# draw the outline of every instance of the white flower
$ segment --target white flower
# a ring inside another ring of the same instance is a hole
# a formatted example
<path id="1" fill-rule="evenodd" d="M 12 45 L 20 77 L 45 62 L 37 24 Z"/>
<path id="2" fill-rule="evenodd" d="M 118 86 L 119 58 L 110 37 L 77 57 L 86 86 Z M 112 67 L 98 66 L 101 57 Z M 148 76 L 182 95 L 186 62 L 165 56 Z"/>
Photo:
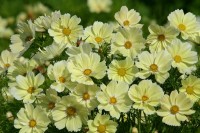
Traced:
<path id="1" fill-rule="evenodd" d="M 156 51 L 158 52 L 162 50 L 165 50 L 167 46 L 171 45 L 172 40 L 176 39 L 177 35 L 178 37 L 179 31 L 174 28 L 170 26 L 165 27 L 154 24 L 153 24 L 151 25 L 150 25 L 148 29 L 149 29 L 150 34 L 147 39 L 147 43 L 149 43 L 149 47 L 150 51 Z"/>
<path id="2" fill-rule="evenodd" d="M 35 101 L 36 97 L 39 93 L 43 91 L 39 86 L 43 84 L 44 80 L 44 76 L 40 74 L 37 74 L 35 77 L 34 73 L 30 72 L 25 76 L 22 76 L 20 75 L 16 77 L 16 86 L 12 87 L 11 86 L 10 93 L 18 100 L 23 100 L 24 103 L 33 103 Z"/>
<path id="3" fill-rule="evenodd" d="M 98 109 L 103 110 L 109 111 L 109 112 L 111 116 L 116 118 L 119 119 L 121 111 L 125 113 L 129 111 L 131 107 L 131 101 L 128 96 L 128 91 L 129 87 L 128 84 L 124 83 L 125 82 L 120 82 L 118 83 L 114 81 L 111 81 L 106 87 L 103 83 L 101 86 L 101 88 L 102 92 L 98 92 L 96 96 L 97 96 L 97 100 L 101 103 L 98 105 Z"/>
<path id="4" fill-rule="evenodd" d="M 112 0 L 87 0 L 87 4 L 90 10 L 90 12 L 100 13 L 101 12 L 109 12 L 110 10 L 110 8 L 112 4 Z"/>
<path id="5" fill-rule="evenodd" d="M 77 42 L 78 38 L 82 35 L 83 29 L 81 25 L 78 24 L 81 22 L 81 19 L 76 16 L 72 16 L 72 18 L 70 14 L 65 14 L 60 16 L 60 19 L 51 23 L 51 27 L 48 31 L 50 36 L 52 36 L 53 37 L 55 42 L 59 44 L 66 44 L 64 45 L 69 46 L 76 42 Z"/>
<path id="6" fill-rule="evenodd" d="M 78 47 L 74 46 L 71 47 L 66 50 L 66 54 L 70 56 L 71 57 L 73 57 L 79 54 L 84 52 L 85 53 L 90 54 L 88 53 L 92 52 L 92 48 L 90 44 L 88 43 L 84 43 L 82 44 Z"/>
<path id="7" fill-rule="evenodd" d="M 51 114 L 51 113 L 55 106 L 55 104 L 59 102 L 61 98 L 58 96 L 56 91 L 52 89 L 47 89 L 46 92 L 47 93 L 39 96 L 38 97 L 39 103 L 37 105 L 41 107 L 47 112 L 48 116 L 52 117 Z"/>
<path id="8" fill-rule="evenodd" d="M 124 59 L 126 60 L 119 60 L 121 61 L 113 60 L 109 66 L 109 69 L 107 70 L 108 78 L 115 81 L 125 82 L 129 84 L 130 84 L 134 81 L 135 77 L 135 75 L 138 71 L 137 67 L 134 66 L 134 61 L 132 59 L 128 58 Z"/>
<path id="9" fill-rule="evenodd" d="M 8 71 L 8 75 L 7 75 L 10 80 L 12 81 L 16 81 L 16 76 L 21 75 L 25 76 L 28 72 L 32 72 L 38 65 L 38 63 L 34 60 L 33 59 L 29 60 L 22 57 L 21 56 L 18 60 L 14 61 L 12 66 L 10 67 L 9 67 Z"/>
<path id="10" fill-rule="evenodd" d="M 198 62 L 198 58 L 197 53 L 198 52 L 192 51 L 192 45 L 186 42 L 184 43 L 179 40 L 174 40 L 171 45 L 167 49 L 171 56 L 173 60 L 172 65 L 174 68 L 177 67 L 180 73 L 184 74 L 185 73 L 189 74 L 193 71 L 196 70 L 195 62 L 196 63 Z"/>
<path id="11" fill-rule="evenodd" d="M 135 85 L 135 84 L 131 86 L 128 92 L 128 94 L 131 100 L 134 102 L 133 107 L 133 108 L 137 109 L 141 109 L 142 110 L 147 114 L 151 114 L 155 113 L 155 107 L 159 105 L 161 97 L 162 98 L 164 94 L 164 93 L 161 87 L 155 83 L 154 82 L 153 84 L 151 80 L 143 80 L 137 85 Z"/>
<path id="12" fill-rule="evenodd" d="M 189 38 L 194 39 L 199 35 L 200 29 L 200 23 L 198 23 L 197 19 L 196 21 L 196 16 L 189 12 L 189 13 L 184 14 L 183 10 L 180 10 L 178 9 L 169 14 L 168 19 L 170 23 L 170 25 L 174 27 L 180 31 L 181 33 L 181 35 L 184 40 L 189 39 Z"/>
<path id="13" fill-rule="evenodd" d="M 17 60 L 18 55 L 11 52 L 7 50 L 3 50 L 1 53 L 0 60 L 0 73 L 4 72 L 10 68 L 12 66 L 13 66 L 14 61 Z"/>
<path id="14" fill-rule="evenodd" d="M 76 82 L 88 85 L 93 85 L 94 83 L 91 77 L 93 77 L 97 79 L 100 79 L 104 77 L 106 73 L 106 66 L 105 61 L 100 62 L 100 57 L 99 55 L 95 53 L 91 53 L 87 54 L 86 53 L 82 53 L 75 56 L 69 60 L 68 61 L 68 69 L 71 71 L 69 71 L 71 74 L 71 81 L 76 81 Z"/>
<path id="15" fill-rule="evenodd" d="M 20 23 L 18 24 L 18 28 L 19 34 L 12 35 L 11 38 L 11 43 L 10 48 L 13 53 L 23 54 L 30 46 L 33 42 L 35 38 L 35 25 L 31 22 L 33 21 L 29 20 L 28 23 Z"/>
<path id="16" fill-rule="evenodd" d="M 136 62 L 136 66 L 142 70 L 137 73 L 136 76 L 140 77 L 141 79 L 145 79 L 151 75 L 151 74 L 155 75 L 155 77 L 156 81 L 162 84 L 169 76 L 168 70 L 169 71 L 171 67 L 171 65 L 172 59 L 167 51 L 161 51 L 157 53 L 150 53 L 146 51 L 145 51 L 138 55 L 139 62 Z"/>
<path id="17" fill-rule="evenodd" d="M 9 28 L 7 27 L 8 23 L 8 20 L 3 18 L 0 16 L 0 38 L 9 38 L 13 33 L 13 31 Z"/>
<path id="18" fill-rule="evenodd" d="M 131 57 L 132 59 L 136 57 L 139 52 L 140 54 L 141 50 L 141 49 L 145 48 L 145 40 L 142 35 L 142 30 L 137 28 L 124 29 L 120 28 L 119 30 L 120 31 L 115 34 L 114 35 L 112 39 L 111 49 L 111 53 L 120 53 L 125 56 L 127 57 Z"/>
<path id="19" fill-rule="evenodd" d="M 159 116 L 163 117 L 162 122 L 168 125 L 175 126 L 181 126 L 180 122 L 183 121 L 188 121 L 188 118 L 185 116 L 195 113 L 195 111 L 190 109 L 193 105 L 193 102 L 182 92 L 178 93 L 176 90 L 171 92 L 170 96 L 168 95 L 164 95 L 160 102 L 161 106 L 161 109 L 158 110 L 157 113 Z"/>
<path id="20" fill-rule="evenodd" d="M 42 109 L 37 106 L 36 108 L 32 107 L 34 106 L 30 104 L 24 104 L 25 108 L 21 108 L 17 114 L 17 119 L 15 119 L 14 123 L 14 127 L 18 129 L 20 129 L 19 133 L 43 133 L 49 128 L 47 127 L 50 122 L 46 114 Z"/>
<path id="21" fill-rule="evenodd" d="M 19 13 L 19 14 L 16 19 L 17 23 L 19 23 L 28 19 L 32 19 L 33 20 L 38 16 L 44 14 L 50 14 L 50 9 L 44 5 L 40 2 L 35 3 L 37 4 L 29 4 L 24 6 L 25 10 L 25 12 L 23 12 Z"/>
<path id="22" fill-rule="evenodd" d="M 52 16 L 48 16 L 44 15 L 46 16 L 41 16 L 34 20 L 34 23 L 36 27 L 36 31 L 41 32 L 43 32 L 47 30 L 51 27 L 51 23 L 58 20 L 59 19 L 61 15 L 60 11 L 54 11 L 56 12 L 52 12 L 51 15 Z"/>
<path id="23" fill-rule="evenodd" d="M 199 97 L 200 99 L 200 78 L 196 78 L 198 77 L 191 75 L 185 79 L 181 81 L 182 85 L 182 87 L 178 90 L 181 92 L 185 92 L 190 99 L 195 102 L 198 101 Z"/>
<path id="24" fill-rule="evenodd" d="M 75 100 L 77 99 L 73 96 L 63 96 L 60 102 L 58 102 L 53 110 L 52 114 L 55 126 L 60 130 L 66 127 L 68 131 L 72 132 L 73 131 L 75 132 L 80 131 L 83 123 L 86 124 L 88 118 L 87 116 L 88 112 L 87 108 L 82 105 Z"/>
<path id="25" fill-rule="evenodd" d="M 75 83 L 71 82 L 71 80 L 70 75 L 71 75 L 67 67 L 67 61 L 62 60 L 62 61 L 57 62 L 53 65 L 49 65 L 48 68 L 47 72 L 48 76 L 50 79 L 55 81 L 56 82 L 52 83 L 50 87 L 53 89 L 54 89 L 58 92 L 62 92 L 66 89 L 71 89 L 75 87 Z"/>
<path id="26" fill-rule="evenodd" d="M 45 61 L 50 60 L 61 55 L 61 53 L 65 50 L 66 46 L 62 44 L 58 44 L 54 42 L 52 44 L 45 47 L 43 49 L 39 48 L 39 52 L 36 53 L 33 57 L 34 59 L 39 60 L 44 62 Z"/>
<path id="27" fill-rule="evenodd" d="M 2 89 L 1 87 L 1 92 L 2 96 L 6 102 L 13 102 L 14 98 L 10 93 L 8 88 L 7 87 L 3 87 Z"/>
<path id="28" fill-rule="evenodd" d="M 75 96 L 78 102 L 84 105 L 87 109 L 92 110 L 97 107 L 99 103 L 98 102 L 96 97 L 96 93 L 101 90 L 100 89 L 97 85 L 88 85 L 78 84 L 73 90 L 71 94 L 69 94 Z"/>
<path id="29" fill-rule="evenodd" d="M 109 24 L 96 21 L 95 21 L 93 25 L 85 28 L 84 33 L 83 40 L 85 40 L 85 42 L 94 44 L 95 48 L 98 48 L 105 43 L 110 43 L 113 30 L 113 29 L 112 25 L 109 25 Z"/>
<path id="30" fill-rule="evenodd" d="M 88 124 L 89 130 L 87 133 L 114 133 L 118 130 L 117 129 L 118 124 L 115 122 L 111 120 L 110 121 L 110 116 L 108 115 L 102 115 L 98 113 L 94 119 L 95 120 L 88 120 Z"/>
<path id="31" fill-rule="evenodd" d="M 140 28 L 143 26 L 140 24 L 138 24 L 141 19 L 141 18 L 140 14 L 133 9 L 129 10 L 128 9 L 126 6 L 122 6 L 120 10 L 121 11 L 116 12 L 114 18 L 115 16 L 115 18 L 121 26 L 128 29 L 128 28 L 135 27 Z"/>

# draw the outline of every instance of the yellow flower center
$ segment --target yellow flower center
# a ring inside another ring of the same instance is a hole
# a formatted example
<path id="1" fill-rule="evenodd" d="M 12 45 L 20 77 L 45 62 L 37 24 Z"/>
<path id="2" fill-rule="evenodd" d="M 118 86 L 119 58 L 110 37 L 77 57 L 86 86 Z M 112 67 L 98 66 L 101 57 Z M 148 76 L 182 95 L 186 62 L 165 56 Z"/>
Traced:
<path id="1" fill-rule="evenodd" d="M 97 127 L 97 131 L 100 133 L 105 133 L 106 129 L 106 126 L 105 125 L 101 125 L 101 124 Z"/>
<path id="2" fill-rule="evenodd" d="M 126 69 L 124 68 L 119 68 L 117 72 L 119 74 L 117 75 L 124 76 L 125 76 L 126 72 Z"/>
<path id="3" fill-rule="evenodd" d="M 150 66 L 150 70 L 154 72 L 157 72 L 158 70 L 158 66 L 155 64 L 151 64 Z"/>
<path id="4" fill-rule="evenodd" d="M 149 98 L 148 97 L 144 95 L 143 97 L 142 95 L 142 101 L 144 102 L 148 100 Z"/>
<path id="5" fill-rule="evenodd" d="M 110 100 L 110 104 L 116 104 L 117 100 L 115 97 L 111 97 Z"/>
<path id="6" fill-rule="evenodd" d="M 87 93 L 89 92 L 85 92 L 83 95 L 83 100 L 87 100 L 90 99 L 90 95 Z"/>
<path id="7" fill-rule="evenodd" d="M 157 39 L 160 41 L 164 41 L 165 40 L 165 36 L 162 34 L 160 35 L 158 35 Z"/>
<path id="8" fill-rule="evenodd" d="M 66 81 L 64 77 L 60 76 L 62 77 L 59 77 L 59 82 L 61 83 L 65 83 L 65 81 Z"/>
<path id="9" fill-rule="evenodd" d="M 27 91 L 28 93 L 32 94 L 35 90 L 35 88 L 33 87 L 29 87 Z"/>
<path id="10" fill-rule="evenodd" d="M 53 102 L 49 102 L 48 107 L 49 109 L 53 109 L 55 107 L 55 103 Z"/>
<path id="11" fill-rule="evenodd" d="M 132 43 L 130 41 L 126 41 L 128 42 L 125 42 L 124 46 L 126 49 L 130 49 L 132 47 Z"/>
<path id="12" fill-rule="evenodd" d="M 170 112 L 173 114 L 175 114 L 179 111 L 179 107 L 175 105 L 174 105 L 170 108 Z"/>
<path id="13" fill-rule="evenodd" d="M 84 75 L 88 76 L 92 73 L 91 69 L 85 69 L 83 73 Z"/>
<path id="14" fill-rule="evenodd" d="M 76 109 L 73 107 L 68 107 L 66 111 L 67 113 L 67 115 L 72 116 L 74 116 L 76 112 Z"/>
<path id="15" fill-rule="evenodd" d="M 193 88 L 194 90 L 193 86 L 188 86 L 186 89 L 187 94 L 193 94 L 194 93 Z"/>
<path id="16" fill-rule="evenodd" d="M 96 37 L 95 40 L 97 43 L 100 43 L 104 40 L 100 37 Z"/>
<path id="17" fill-rule="evenodd" d="M 69 36 L 71 34 L 71 30 L 68 28 L 64 28 L 62 31 L 64 35 Z"/>
<path id="18" fill-rule="evenodd" d="M 186 26 L 183 24 L 179 24 L 178 26 L 179 30 L 184 31 L 186 30 Z"/>
<path id="19" fill-rule="evenodd" d="M 6 68 L 10 67 L 10 65 L 11 64 L 7 63 L 5 64 L 4 65 L 5 69 Z"/>
<path id="20" fill-rule="evenodd" d="M 123 23 L 124 26 L 129 26 L 130 22 L 127 20 L 126 19 Z"/>
<path id="21" fill-rule="evenodd" d="M 35 127 L 37 123 L 36 122 L 35 120 L 30 120 L 29 125 L 29 127 L 33 128 L 34 127 Z"/>
<path id="22" fill-rule="evenodd" d="M 174 56 L 174 60 L 176 63 L 180 63 L 182 60 L 182 59 L 179 55 L 175 55 L 177 56 Z"/>

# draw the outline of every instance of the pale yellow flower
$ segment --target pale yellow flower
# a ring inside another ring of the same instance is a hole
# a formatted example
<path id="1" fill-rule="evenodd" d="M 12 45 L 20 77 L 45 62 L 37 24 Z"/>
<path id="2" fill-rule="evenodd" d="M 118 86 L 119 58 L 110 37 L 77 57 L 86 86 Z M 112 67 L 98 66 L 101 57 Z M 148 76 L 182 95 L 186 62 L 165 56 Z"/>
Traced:
<path id="1" fill-rule="evenodd" d="M 71 72 L 71 80 L 72 82 L 76 82 L 88 85 L 93 85 L 94 83 L 91 77 L 93 77 L 97 79 L 101 79 L 105 76 L 107 67 L 106 66 L 105 61 L 101 61 L 100 63 L 100 56 L 98 54 L 90 52 L 89 54 L 83 52 L 75 56 L 69 60 L 68 61 L 68 66 L 67 64 L 70 74 Z"/>
<path id="2" fill-rule="evenodd" d="M 191 38 L 191 39 L 195 39 L 197 35 L 198 36 L 199 36 L 200 28 L 200 23 L 198 23 L 197 19 L 196 21 L 196 16 L 193 14 L 189 12 L 189 13 L 184 14 L 183 10 L 180 10 L 178 9 L 174 11 L 169 14 L 168 19 L 170 23 L 170 25 L 174 27 L 180 31 L 181 33 L 182 38 L 185 40 Z"/>
<path id="3" fill-rule="evenodd" d="M 87 133 L 114 133 L 118 130 L 117 129 L 118 124 L 115 122 L 111 120 L 110 121 L 110 116 L 108 115 L 102 115 L 98 113 L 94 119 L 95 120 L 88 120 L 88 124 L 89 130 Z"/>
<path id="4" fill-rule="evenodd" d="M 140 69 L 142 69 L 136 75 L 136 76 L 142 78 L 140 79 L 145 79 L 149 77 L 151 74 L 155 75 L 155 77 L 156 81 L 162 84 L 166 81 L 165 80 L 169 77 L 169 75 L 168 71 L 170 70 L 171 66 L 172 59 L 167 51 L 161 51 L 157 53 L 150 53 L 147 51 L 145 51 L 138 55 L 138 62 L 136 62 L 136 66 Z"/>
<path id="5" fill-rule="evenodd" d="M 199 78 L 195 76 L 191 75 L 185 79 L 181 81 L 182 85 L 183 86 L 179 89 L 180 91 L 181 92 L 185 92 L 190 99 L 195 102 L 198 101 L 199 97 L 200 99 L 200 78 Z"/>
<path id="6" fill-rule="evenodd" d="M 76 132 L 81 130 L 83 124 L 86 124 L 88 117 L 88 111 L 86 107 L 85 107 L 81 104 L 77 102 L 75 97 L 73 96 L 63 96 L 61 100 L 55 105 L 55 107 L 52 112 L 52 116 L 55 123 L 54 123 L 57 129 L 58 128 L 60 130 L 66 127 L 67 130 L 71 132 L 73 131 Z"/>
<path id="7" fill-rule="evenodd" d="M 155 83 L 151 83 L 153 82 L 150 80 L 143 80 L 137 85 L 135 85 L 135 84 L 131 86 L 128 92 L 130 99 L 134 102 L 133 107 L 133 108 L 142 110 L 147 114 L 152 114 L 156 112 L 155 109 L 155 107 L 159 105 L 161 97 L 162 98 L 164 94 L 164 93 L 161 87 Z"/>
<path id="8" fill-rule="evenodd" d="M 129 10 L 128 9 L 126 6 L 122 6 L 120 10 L 121 11 L 116 12 L 114 18 L 115 16 L 115 18 L 122 27 L 126 28 L 130 28 L 135 27 L 140 28 L 143 26 L 140 24 L 138 24 L 141 19 L 141 18 L 140 14 L 133 9 Z"/>
<path id="9" fill-rule="evenodd" d="M 156 25 L 157 24 L 154 24 L 150 25 L 148 29 L 149 29 L 150 34 L 147 38 L 147 43 L 149 43 L 149 47 L 150 51 L 154 51 L 158 52 L 162 50 L 165 50 L 168 45 L 171 45 L 172 40 L 176 39 L 176 37 L 177 37 L 179 33 L 178 30 L 177 31 L 174 27 L 168 26 L 167 27 Z"/>
<path id="10" fill-rule="evenodd" d="M 102 92 L 98 92 L 96 95 L 97 99 L 100 103 L 98 106 L 98 109 L 103 110 L 109 111 L 109 112 L 111 116 L 116 118 L 119 119 L 121 111 L 125 113 L 129 111 L 131 107 L 131 101 L 128 96 L 128 91 L 129 87 L 127 83 L 121 82 L 111 81 L 106 87 L 103 83 L 101 86 L 101 88 Z"/>
<path id="11" fill-rule="evenodd" d="M 99 48 L 102 45 L 106 43 L 110 43 L 113 30 L 113 28 L 111 24 L 104 23 L 97 21 L 95 21 L 93 25 L 85 28 L 83 37 L 83 41 L 84 39 L 86 43 L 90 43 L 94 45 L 95 48 Z"/>
<path id="12" fill-rule="evenodd" d="M 181 121 L 188 121 L 187 115 L 191 115 L 191 114 L 195 113 L 195 111 L 191 109 L 193 105 L 193 102 L 188 98 L 187 98 L 186 94 L 182 92 L 178 93 L 177 90 L 171 92 L 170 96 L 168 95 L 164 95 L 160 102 L 161 106 L 161 109 L 158 110 L 157 113 L 159 116 L 163 117 L 162 122 L 168 125 L 175 126 L 181 126 Z"/>
<path id="13" fill-rule="evenodd" d="M 18 129 L 20 129 L 19 133 L 43 133 L 49 128 L 47 127 L 50 122 L 49 118 L 48 118 L 46 113 L 39 107 L 38 106 L 34 108 L 32 104 L 25 104 L 25 108 L 21 108 L 17 114 L 17 118 L 14 121 L 14 127 Z"/>
<path id="14" fill-rule="evenodd" d="M 77 42 L 78 38 L 82 35 L 83 31 L 83 27 L 80 25 L 79 24 L 81 21 L 81 19 L 76 16 L 72 16 L 69 14 L 65 14 L 60 16 L 60 19 L 57 20 L 51 23 L 51 27 L 48 31 L 50 36 L 52 36 L 53 37 L 55 42 L 59 44 L 64 44 L 68 47 L 72 45 Z"/>
<path id="15" fill-rule="evenodd" d="M 133 28 L 127 29 L 120 28 L 118 32 L 115 34 L 114 34 L 112 38 L 111 51 L 112 54 L 120 53 L 125 56 L 128 57 L 132 58 L 132 59 L 136 57 L 138 53 L 140 53 L 143 48 L 145 48 L 145 40 L 142 35 L 142 30 L 137 28 Z"/>
<path id="16" fill-rule="evenodd" d="M 172 41 L 172 42 L 171 46 L 168 46 L 167 49 L 170 54 L 172 59 L 173 59 L 172 63 L 172 67 L 177 68 L 178 68 L 179 72 L 183 74 L 191 74 L 192 71 L 196 70 L 196 66 L 195 65 L 198 61 L 198 59 L 197 52 L 192 50 L 192 45 L 190 43 L 186 42 L 184 43 L 179 40 L 176 40 Z"/>
<path id="17" fill-rule="evenodd" d="M 112 80 L 121 82 L 125 82 L 129 84 L 130 84 L 134 81 L 135 77 L 135 75 L 138 71 L 137 67 L 134 65 L 134 61 L 130 58 L 127 57 L 125 60 L 119 60 L 121 61 L 113 60 L 109 66 L 109 69 L 107 70 L 108 78 Z"/>
<path id="18" fill-rule="evenodd" d="M 87 4 L 89 8 L 90 12 L 100 13 L 101 12 L 109 12 L 111 10 L 112 0 L 87 0 Z"/>

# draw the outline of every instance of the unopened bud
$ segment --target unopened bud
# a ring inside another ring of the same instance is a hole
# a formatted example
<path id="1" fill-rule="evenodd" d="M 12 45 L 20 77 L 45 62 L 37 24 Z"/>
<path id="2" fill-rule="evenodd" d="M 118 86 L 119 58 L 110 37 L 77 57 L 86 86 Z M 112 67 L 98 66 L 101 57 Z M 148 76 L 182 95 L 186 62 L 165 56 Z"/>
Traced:
<path id="1" fill-rule="evenodd" d="M 132 133 L 138 133 L 138 129 L 135 127 L 132 128 Z"/>
<path id="2" fill-rule="evenodd" d="M 13 116 L 12 112 L 8 111 L 6 114 L 6 116 L 9 121 L 13 121 L 14 120 L 14 116 Z"/>

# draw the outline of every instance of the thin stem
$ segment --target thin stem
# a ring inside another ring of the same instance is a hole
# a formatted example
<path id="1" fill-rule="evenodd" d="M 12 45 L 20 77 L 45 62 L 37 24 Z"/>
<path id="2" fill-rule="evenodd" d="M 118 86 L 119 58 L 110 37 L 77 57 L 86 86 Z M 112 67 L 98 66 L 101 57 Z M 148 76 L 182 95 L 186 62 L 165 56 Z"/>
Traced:
<path id="1" fill-rule="evenodd" d="M 139 109 L 137 112 L 138 124 L 138 133 L 141 133 L 141 111 Z"/>

